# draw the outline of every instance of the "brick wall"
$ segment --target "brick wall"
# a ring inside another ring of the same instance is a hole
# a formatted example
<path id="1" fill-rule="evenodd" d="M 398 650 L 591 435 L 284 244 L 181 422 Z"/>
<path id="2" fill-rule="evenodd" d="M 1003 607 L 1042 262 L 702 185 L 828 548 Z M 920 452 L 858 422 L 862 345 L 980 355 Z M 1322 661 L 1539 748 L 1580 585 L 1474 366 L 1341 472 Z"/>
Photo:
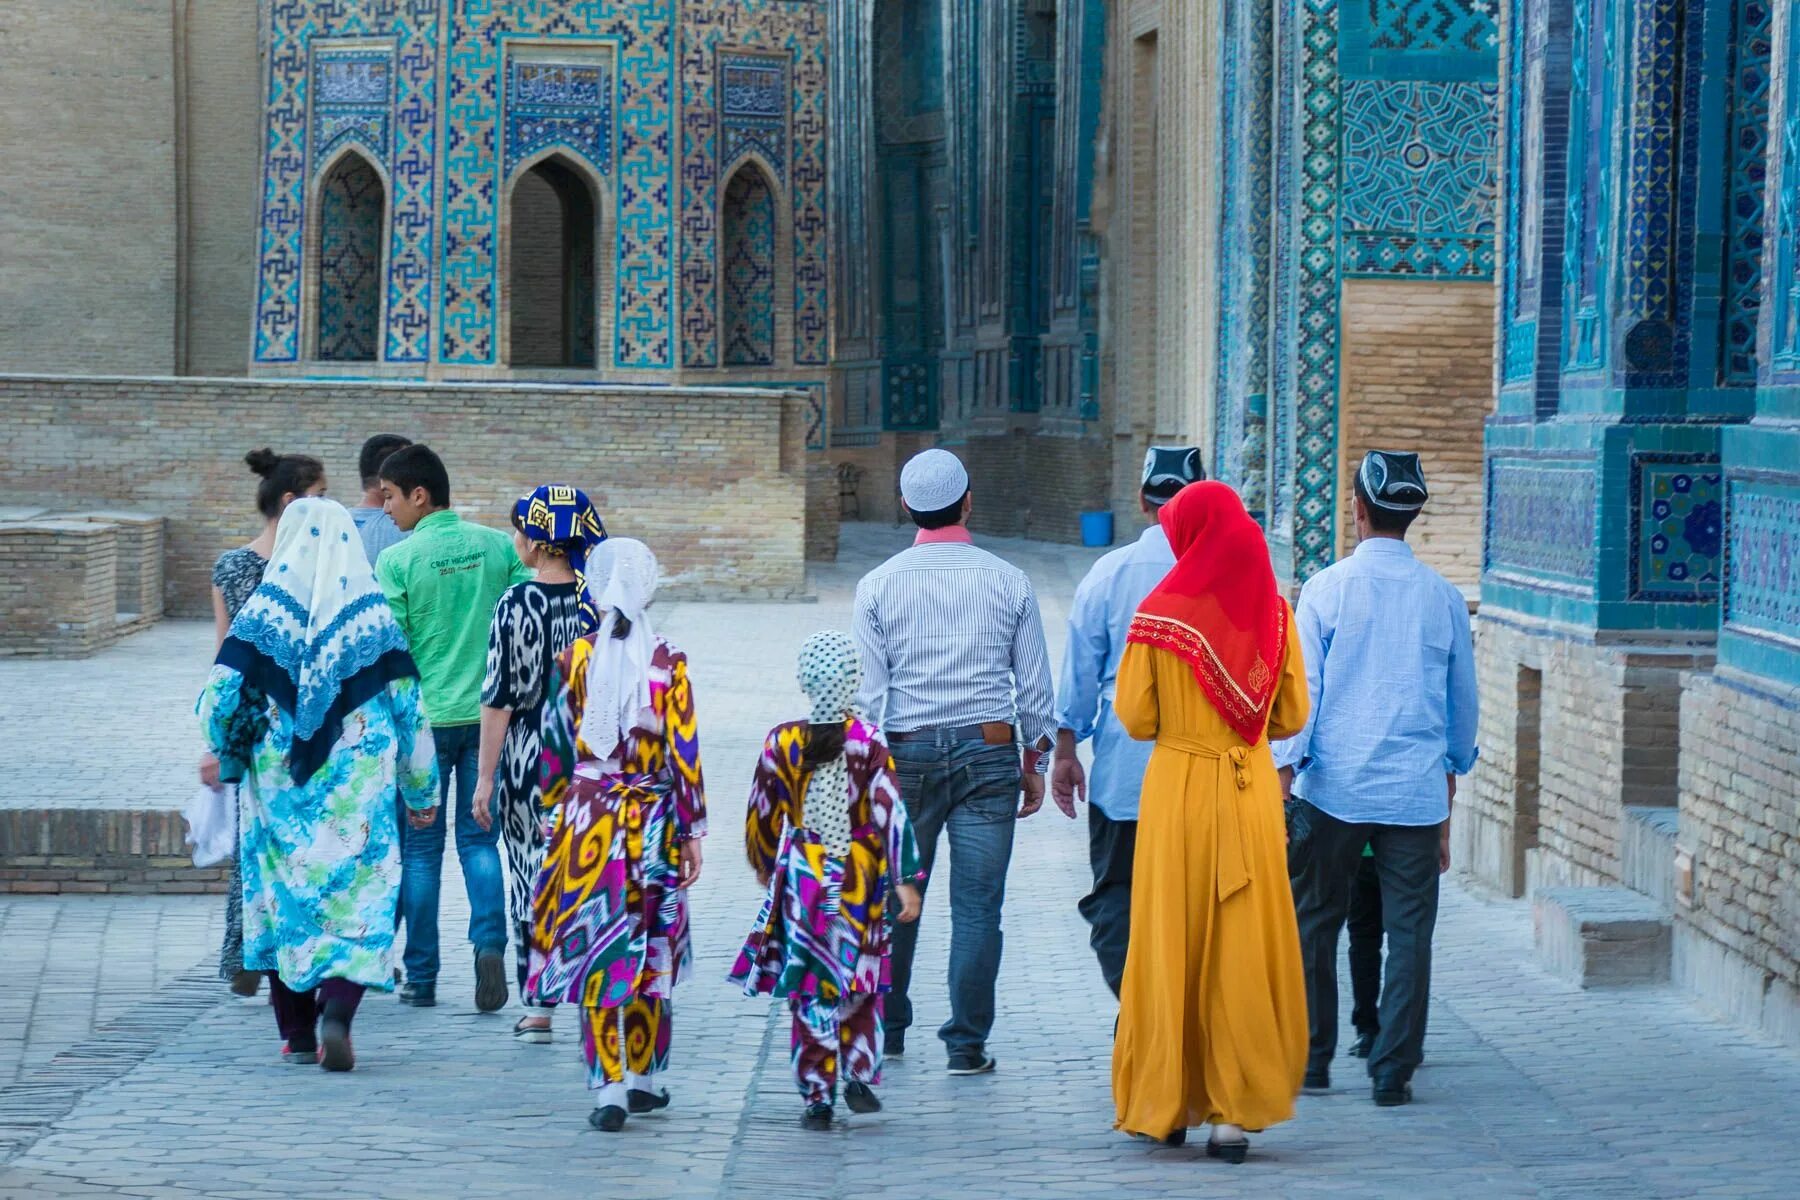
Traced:
<path id="1" fill-rule="evenodd" d="M 1676 979 L 1734 1019 L 1800 1044 L 1800 806 L 1800 689 L 1773 689 L 1765 683 L 1696 672 L 1688 677 L 1680 709 L 1679 848 L 1693 856 L 1692 905 L 1677 907 Z"/>
<path id="2" fill-rule="evenodd" d="M 246 373 L 253 304 L 262 100 L 259 43 L 259 5 L 237 0 L 182 0 L 178 52 L 183 70 L 186 121 L 176 160 L 181 185 L 186 269 L 182 282 L 185 323 L 179 368 L 183 373 L 204 376 L 234 376 Z M 122 370 L 150 370 L 146 363 L 124 363 Z"/>
<path id="3" fill-rule="evenodd" d="M 1433 498 L 1408 535 L 1419 556 L 1459 585 L 1474 586 L 1481 575 L 1483 420 L 1492 406 L 1494 291 L 1492 283 L 1354 279 L 1345 281 L 1343 293 L 1340 402 L 1340 554 L 1348 554 L 1356 544 L 1351 507 L 1352 476 L 1369 449 L 1416 450 L 1421 456 Z"/>
<path id="4" fill-rule="evenodd" d="M 206 615 L 211 564 L 219 553 L 255 535 L 254 478 L 240 460 L 246 451 L 261 446 L 316 455 L 326 463 L 332 496 L 356 504 L 355 456 L 364 437 L 376 431 L 400 431 L 433 445 L 448 463 L 456 506 L 475 519 L 502 526 L 517 495 L 544 481 L 570 481 L 590 492 L 613 533 L 643 538 L 656 549 L 673 593 L 787 597 L 804 591 L 805 400 L 799 393 L 744 390 L 291 382 L 267 381 L 0 376 L 0 407 L 8 417 L 8 451 L 0 466 L 0 499 L 38 505 L 126 506 L 167 516 L 166 595 L 169 612 Z"/>
<path id="5" fill-rule="evenodd" d="M 964 444 L 947 447 L 963 459 L 970 472 L 974 503 L 971 528 L 996 536 L 1027 537 L 1059 542 L 1080 542 L 1079 516 L 1083 511 L 1108 508 L 1108 480 L 1111 469 L 1110 447 L 1099 438 L 1038 433 L 1029 437 L 1013 434 L 969 438 Z"/>
<path id="6" fill-rule="evenodd" d="M 195 869 L 186 842 L 183 816 L 174 811 L 33 809 L 0 811 L 0 893 L 180 893 L 223 892 L 229 887 L 230 864 Z"/>
<path id="7" fill-rule="evenodd" d="M 1620 833 L 1625 805 L 1673 805 L 1678 762 L 1677 732 L 1682 672 L 1711 664 L 1705 647 L 1663 648 L 1597 645 L 1502 610 L 1485 608 L 1477 619 L 1477 667 L 1481 701 L 1480 760 L 1459 794 L 1453 821 L 1453 852 L 1459 865 L 1487 884 L 1514 896 L 1542 886 L 1616 883 L 1620 874 Z"/>
<path id="8" fill-rule="evenodd" d="M 0 655 L 36 655 L 87 656 L 111 639 L 115 622 L 117 582 L 117 536 L 111 527 L 81 521 L 49 520 L 0 526 Z"/>
<path id="9" fill-rule="evenodd" d="M 0 175 L 0 360 L 9 370 L 170 372 L 174 367 L 176 252 L 175 110 L 171 7 L 167 0 L 67 0 L 57 4 L 0 3 L 0 42 L 6 61 L 0 72 L 0 109 L 9 114 L 0 143 L 5 165 Z"/>

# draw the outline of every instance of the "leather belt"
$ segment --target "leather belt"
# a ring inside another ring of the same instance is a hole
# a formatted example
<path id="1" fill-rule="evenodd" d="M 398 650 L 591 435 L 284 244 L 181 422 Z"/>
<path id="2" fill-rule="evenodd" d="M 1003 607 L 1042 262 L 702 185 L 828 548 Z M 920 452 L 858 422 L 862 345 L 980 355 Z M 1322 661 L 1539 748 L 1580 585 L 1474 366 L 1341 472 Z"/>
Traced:
<path id="1" fill-rule="evenodd" d="M 886 735 L 889 742 L 935 742 L 940 743 L 978 741 L 991 745 L 1012 745 L 1016 740 L 1013 726 L 1005 722 L 985 722 L 954 727 L 929 728 L 903 732 L 890 732 Z"/>

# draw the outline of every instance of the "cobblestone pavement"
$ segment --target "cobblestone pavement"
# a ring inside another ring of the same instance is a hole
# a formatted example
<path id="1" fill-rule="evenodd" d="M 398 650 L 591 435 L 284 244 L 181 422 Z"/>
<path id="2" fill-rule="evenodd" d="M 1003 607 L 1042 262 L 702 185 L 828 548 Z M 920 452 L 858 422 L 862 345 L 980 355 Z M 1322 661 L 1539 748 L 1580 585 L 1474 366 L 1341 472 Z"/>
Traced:
<path id="1" fill-rule="evenodd" d="M 548 1194 L 743 1198 L 804 1195 L 1007 1197 L 1354 1196 L 1623 1198 L 1800 1195 L 1800 1160 L 1789 1127 L 1800 1106 L 1800 1055 L 1706 1018 L 1669 989 L 1578 992 L 1533 966 L 1529 907 L 1448 887 L 1440 920 L 1428 1057 L 1412 1107 L 1376 1110 L 1352 1059 L 1341 1060 L 1335 1093 L 1302 1099 L 1297 1120 L 1256 1137 L 1251 1163 L 1235 1168 L 1205 1160 L 1197 1144 L 1177 1151 L 1132 1142 L 1110 1131 L 1109 1040 L 1113 1014 L 1074 908 L 1086 878 L 1084 831 L 1048 809 L 1022 827 L 1011 875 L 994 1076 L 951 1080 L 930 1031 L 946 1014 L 943 974 L 948 930 L 941 896 L 927 907 L 916 990 L 920 1014 L 909 1056 L 889 1069 L 883 1115 L 852 1118 L 831 1134 L 803 1133 L 787 1068 L 785 1016 L 721 982 L 755 905 L 755 889 L 737 847 L 739 807 L 761 732 L 800 704 L 790 681 L 793 649 L 816 627 L 847 624 L 848 585 L 894 536 L 867 526 L 851 531 L 844 562 L 820 574 L 818 605 L 671 605 L 657 619 L 693 656 L 713 815 L 706 872 L 694 899 L 698 974 L 677 1000 L 672 1108 L 613 1137 L 589 1131 L 577 1040 L 566 1024 L 552 1046 L 514 1046 L 506 1034 L 516 1012 L 484 1017 L 471 1009 L 472 973 L 450 935 L 461 927 L 460 884 L 446 878 L 446 969 L 437 1010 L 409 1010 L 372 996 L 357 1021 L 358 1070 L 344 1077 L 279 1065 L 272 1022 L 262 1005 L 216 999 L 219 985 L 178 978 L 170 1001 L 127 1010 L 125 1031 L 105 1029 L 0 1095 L 0 1137 L 13 1127 L 13 1154 L 0 1165 L 0 1197 L 431 1197 Z M 1066 600 L 1090 553 L 989 542 L 1032 568 L 1057 642 Z M 131 919 L 121 899 L 82 898 L 100 924 Z M 53 949 L 76 980 L 92 938 Z M 11 918 L 0 930 L 0 962 L 20 954 Z M 33 1125 L 18 1115 L 40 1099 L 47 1116 Z"/>

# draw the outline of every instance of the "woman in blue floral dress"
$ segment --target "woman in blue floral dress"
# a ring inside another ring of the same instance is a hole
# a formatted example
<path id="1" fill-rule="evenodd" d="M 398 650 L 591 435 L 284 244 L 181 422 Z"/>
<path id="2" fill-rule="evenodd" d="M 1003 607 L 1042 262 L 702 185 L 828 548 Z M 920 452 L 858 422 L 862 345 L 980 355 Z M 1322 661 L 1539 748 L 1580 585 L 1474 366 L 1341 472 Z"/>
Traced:
<path id="1" fill-rule="evenodd" d="M 263 582 L 234 619 L 198 705 L 201 727 L 226 782 L 240 782 L 240 840 L 245 968 L 267 972 L 286 1061 L 351 1070 L 350 1024 L 365 988 L 390 989 L 400 873 L 399 809 L 416 822 L 429 821 L 438 802 L 435 756 L 421 706 L 417 669 L 372 572 L 350 513 L 332 500 L 295 500 L 282 515 Z"/>

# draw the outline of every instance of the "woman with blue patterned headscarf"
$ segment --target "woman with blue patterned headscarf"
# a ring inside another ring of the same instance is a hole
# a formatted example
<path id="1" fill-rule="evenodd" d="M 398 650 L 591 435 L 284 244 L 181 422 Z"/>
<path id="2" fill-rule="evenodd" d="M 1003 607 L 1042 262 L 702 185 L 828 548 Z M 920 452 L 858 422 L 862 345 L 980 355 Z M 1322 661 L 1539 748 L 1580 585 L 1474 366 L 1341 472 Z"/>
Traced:
<path id="1" fill-rule="evenodd" d="M 483 692 L 478 783 L 472 806 L 475 817 L 486 829 L 493 821 L 493 796 L 498 776 L 503 843 L 507 865 L 509 908 L 517 938 L 519 995 L 530 1010 L 514 1025 L 513 1036 L 521 1042 L 546 1043 L 551 1040 L 550 1008 L 527 995 L 525 987 L 532 915 L 532 889 L 543 861 L 545 841 L 539 777 L 542 714 L 549 675 L 558 656 L 583 635 L 598 629 L 600 615 L 587 579 L 591 558 L 607 537 L 598 513 L 585 493 L 570 485 L 543 485 L 518 500 L 514 507 L 515 550 L 534 576 L 503 593 L 492 619 Z"/>
<path id="2" fill-rule="evenodd" d="M 244 968 L 268 973 L 284 1059 L 340 1071 L 351 1069 L 350 1024 L 365 988 L 391 989 L 394 932 L 400 881 L 398 799 L 413 820 L 430 818 L 438 803 L 435 750 L 424 719 L 417 668 L 371 569 L 349 512 L 332 500 L 302 497 L 282 513 L 262 582 L 234 618 L 198 704 L 199 723 L 224 780 L 239 783 Z"/>

